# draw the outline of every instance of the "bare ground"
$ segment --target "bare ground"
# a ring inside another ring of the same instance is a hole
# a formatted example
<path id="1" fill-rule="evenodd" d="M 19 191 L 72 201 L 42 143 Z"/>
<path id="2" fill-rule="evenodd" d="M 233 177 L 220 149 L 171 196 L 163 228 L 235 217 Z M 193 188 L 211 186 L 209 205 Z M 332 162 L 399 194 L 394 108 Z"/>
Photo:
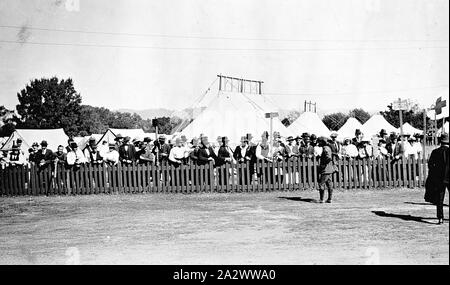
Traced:
<path id="1" fill-rule="evenodd" d="M 449 241 L 448 206 L 444 208 L 446 220 L 445 225 L 436 225 L 436 208 L 423 201 L 423 189 L 387 189 L 383 190 L 340 191 L 335 194 L 335 201 L 331 204 L 316 204 L 317 191 L 309 191 L 230 194 L 164 194 L 108 195 L 65 197 L 36 197 L 0 198 L 0 264 L 236 264 L 449 264 Z"/>

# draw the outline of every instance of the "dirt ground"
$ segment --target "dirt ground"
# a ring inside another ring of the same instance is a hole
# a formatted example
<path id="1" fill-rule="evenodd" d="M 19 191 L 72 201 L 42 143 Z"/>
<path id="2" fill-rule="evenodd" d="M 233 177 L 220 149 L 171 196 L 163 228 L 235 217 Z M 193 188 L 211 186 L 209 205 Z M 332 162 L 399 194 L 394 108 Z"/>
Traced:
<path id="1" fill-rule="evenodd" d="M 97 196 L 0 198 L 0 264 L 444 264 L 449 265 L 449 242 L 448 205 L 444 209 L 446 220 L 444 225 L 436 225 L 436 208 L 423 201 L 423 189 L 387 189 L 337 192 L 333 204 L 316 204 L 317 192 L 312 191 L 230 194 L 157 194 Z"/>

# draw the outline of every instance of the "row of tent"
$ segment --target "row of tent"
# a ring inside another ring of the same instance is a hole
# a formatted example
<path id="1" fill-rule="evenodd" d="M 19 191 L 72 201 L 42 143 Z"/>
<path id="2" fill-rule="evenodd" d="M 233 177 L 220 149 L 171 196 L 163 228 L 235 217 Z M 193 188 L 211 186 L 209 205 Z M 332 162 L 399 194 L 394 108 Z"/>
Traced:
<path id="1" fill-rule="evenodd" d="M 240 141 L 241 136 L 250 133 L 258 140 L 263 132 L 270 130 L 270 119 L 266 118 L 265 113 L 277 112 L 277 109 L 268 99 L 261 95 L 232 92 L 219 91 L 217 95 L 208 105 L 205 110 L 179 133 L 189 138 L 205 135 L 209 137 L 210 141 L 215 139 L 220 136 L 227 136 L 231 142 L 236 143 Z M 283 137 L 294 136 L 294 137 L 303 133 L 315 134 L 318 136 L 329 136 L 331 132 L 325 125 L 316 113 L 310 112 L 303 112 L 289 127 L 285 127 L 281 122 L 279 118 L 274 118 L 272 129 L 277 132 Z M 381 129 L 385 129 L 389 133 L 394 132 L 399 134 L 400 130 L 396 128 L 386 121 L 382 115 L 376 114 L 369 119 L 365 124 L 361 124 L 356 118 L 349 118 L 338 132 L 338 139 L 351 138 L 355 135 L 355 130 L 360 129 L 366 137 L 371 137 L 379 133 Z M 422 133 L 422 130 L 416 129 L 407 122 L 403 127 L 403 132 L 409 134 Z"/>
<path id="2" fill-rule="evenodd" d="M 11 149 L 18 139 L 22 140 L 23 149 L 29 149 L 34 142 L 40 143 L 44 140 L 47 141 L 49 149 L 56 150 L 59 145 L 67 146 L 69 138 L 61 127 L 60 129 L 18 129 L 13 132 L 10 137 L 0 139 L 0 150 L 7 150 Z M 136 139 L 143 140 L 145 137 L 156 138 L 156 133 L 146 133 L 141 129 L 109 129 L 103 134 L 95 134 L 83 137 L 73 137 L 74 141 L 78 144 L 80 148 L 84 148 L 91 137 L 95 138 L 97 143 L 101 143 L 105 141 L 108 143 L 114 143 L 117 135 L 120 135 L 124 137 L 128 136 L 132 139 Z"/>

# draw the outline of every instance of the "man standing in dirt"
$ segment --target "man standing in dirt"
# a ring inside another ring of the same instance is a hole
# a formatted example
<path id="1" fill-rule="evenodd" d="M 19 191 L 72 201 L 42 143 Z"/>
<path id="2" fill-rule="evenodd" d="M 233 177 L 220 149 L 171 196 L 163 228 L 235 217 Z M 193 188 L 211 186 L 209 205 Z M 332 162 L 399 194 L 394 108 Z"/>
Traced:
<path id="1" fill-rule="evenodd" d="M 449 191 L 449 136 L 446 132 L 441 135 L 441 146 L 438 148 L 432 151 L 428 163 L 429 173 L 429 177 L 432 181 L 433 187 L 432 191 L 436 191 L 436 198 L 437 214 L 438 224 L 443 224 L 444 218 L 443 208 L 443 204 L 445 196 L 445 190 Z"/>
<path id="2" fill-rule="evenodd" d="M 332 185 L 332 176 L 335 171 L 334 167 L 332 151 L 330 147 L 327 143 L 328 139 L 324 137 L 319 137 L 317 141 L 318 146 L 322 147 L 322 153 L 320 157 L 320 163 L 318 171 L 320 176 L 319 181 L 319 187 L 320 203 L 324 203 L 324 198 L 325 186 L 328 190 L 328 198 L 325 203 L 332 203 L 332 196 L 333 192 Z"/>

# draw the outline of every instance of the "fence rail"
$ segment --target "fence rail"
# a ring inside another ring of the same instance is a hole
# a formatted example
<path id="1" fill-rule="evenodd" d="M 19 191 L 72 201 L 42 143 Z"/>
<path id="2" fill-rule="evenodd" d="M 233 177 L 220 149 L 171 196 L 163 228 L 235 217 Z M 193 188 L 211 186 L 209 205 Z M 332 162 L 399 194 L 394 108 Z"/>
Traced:
<path id="1" fill-rule="evenodd" d="M 24 167 L 11 167 L 0 170 L 0 195 L 5 196 L 44 195 L 77 195 L 100 194 L 137 193 L 149 192 L 162 193 L 236 192 L 243 192 L 288 191 L 318 188 L 318 170 L 319 160 L 300 158 L 299 159 L 273 163 L 259 162 L 253 165 L 247 164 L 227 164 L 217 168 L 212 165 L 183 165 L 176 167 L 169 165 L 156 166 L 148 165 L 118 165 L 114 166 L 106 165 L 86 165 L 76 169 L 67 169 L 59 167 L 54 171 L 50 168 L 40 169 L 36 166 Z M 339 189 L 360 189 L 406 187 L 423 187 L 427 173 L 426 160 L 410 158 L 396 161 L 390 159 L 342 160 L 336 161 L 339 171 L 333 175 L 333 187 Z"/>

